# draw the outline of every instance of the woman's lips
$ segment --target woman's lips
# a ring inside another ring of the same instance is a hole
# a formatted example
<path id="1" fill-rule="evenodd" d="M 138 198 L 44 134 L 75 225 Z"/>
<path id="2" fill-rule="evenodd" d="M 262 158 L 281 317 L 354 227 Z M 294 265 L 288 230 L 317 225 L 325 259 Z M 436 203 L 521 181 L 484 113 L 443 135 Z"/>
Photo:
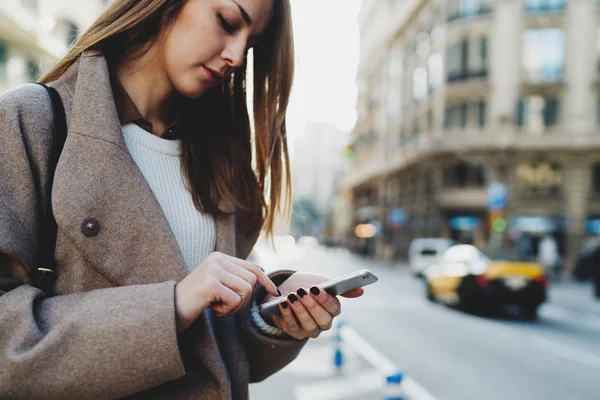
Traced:
<path id="1" fill-rule="evenodd" d="M 222 81 L 222 77 L 220 77 L 218 73 L 210 69 L 205 66 L 203 66 L 203 68 L 208 78 L 212 84 L 218 84 Z"/>

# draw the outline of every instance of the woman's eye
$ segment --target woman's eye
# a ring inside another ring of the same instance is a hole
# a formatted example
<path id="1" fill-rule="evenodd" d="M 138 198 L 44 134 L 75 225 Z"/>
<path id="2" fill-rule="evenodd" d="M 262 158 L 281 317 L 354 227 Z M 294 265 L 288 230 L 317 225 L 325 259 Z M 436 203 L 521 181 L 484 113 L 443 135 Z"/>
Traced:
<path id="1" fill-rule="evenodd" d="M 227 22 L 223 16 L 219 14 L 218 17 L 221 25 L 224 30 L 229 33 L 233 33 L 235 30 L 235 29 L 232 25 Z"/>

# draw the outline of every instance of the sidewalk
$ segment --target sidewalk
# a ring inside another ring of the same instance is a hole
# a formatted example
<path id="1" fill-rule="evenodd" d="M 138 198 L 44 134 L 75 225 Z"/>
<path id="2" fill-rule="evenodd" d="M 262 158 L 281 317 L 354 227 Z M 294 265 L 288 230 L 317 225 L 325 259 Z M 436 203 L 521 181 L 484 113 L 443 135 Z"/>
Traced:
<path id="1" fill-rule="evenodd" d="M 344 362 L 341 373 L 337 373 L 334 363 L 335 348 L 334 343 L 334 335 L 330 331 L 324 333 L 317 339 L 309 342 L 295 361 L 279 372 L 263 382 L 250 385 L 250 396 L 251 400 L 274 399 L 305 400 L 373 400 L 382 398 L 381 392 L 384 378 L 372 367 L 347 346 L 342 346 Z"/>
<path id="2" fill-rule="evenodd" d="M 335 334 L 331 331 L 323 333 L 318 339 L 310 341 L 296 360 L 274 376 L 261 383 L 250 385 L 250 396 L 252 400 L 271 399 L 308 400 L 374 400 L 388 398 L 391 393 L 387 391 L 385 371 L 390 374 L 398 370 L 394 364 L 351 328 L 345 325 L 341 333 L 343 340 L 341 347 L 343 358 L 342 368 L 337 370 L 334 363 L 336 347 Z M 404 400 L 438 400 L 411 377 L 404 376 L 401 386 Z M 392 387 L 392 392 L 396 393 Z"/>

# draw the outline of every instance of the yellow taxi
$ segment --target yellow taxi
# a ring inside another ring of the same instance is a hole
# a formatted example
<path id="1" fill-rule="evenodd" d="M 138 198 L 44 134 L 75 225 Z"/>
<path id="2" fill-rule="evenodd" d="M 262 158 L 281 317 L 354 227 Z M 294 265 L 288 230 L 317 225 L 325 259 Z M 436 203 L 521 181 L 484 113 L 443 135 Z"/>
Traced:
<path id="1" fill-rule="evenodd" d="M 428 299 L 432 301 L 440 301 L 450 305 L 465 309 L 484 309 L 499 308 L 505 305 L 516 305 L 520 307 L 523 315 L 527 318 L 536 319 L 538 306 L 545 301 L 548 282 L 543 269 L 539 264 L 519 261 L 509 254 L 501 251 L 486 255 L 474 246 L 468 245 L 458 245 L 448 248 L 437 264 L 431 266 L 425 270 L 426 294 Z"/>

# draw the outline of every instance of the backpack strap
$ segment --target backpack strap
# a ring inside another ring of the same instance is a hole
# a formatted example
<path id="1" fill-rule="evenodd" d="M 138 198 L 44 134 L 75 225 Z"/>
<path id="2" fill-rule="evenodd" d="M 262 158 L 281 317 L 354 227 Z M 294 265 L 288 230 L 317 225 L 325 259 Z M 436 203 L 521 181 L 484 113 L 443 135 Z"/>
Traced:
<path id="1" fill-rule="evenodd" d="M 51 196 L 55 170 L 67 136 L 67 131 L 66 116 L 63 103 L 57 91 L 53 88 L 40 83 L 45 88 L 49 95 L 51 101 L 53 112 L 53 122 L 52 135 L 53 139 L 50 159 L 48 179 L 48 186 L 46 196 L 47 201 L 40 238 L 40 245 L 35 262 L 36 269 L 32 273 L 32 284 L 44 292 L 49 296 L 53 296 L 56 271 L 56 267 L 54 255 L 57 237 L 57 224 L 52 211 Z"/>

